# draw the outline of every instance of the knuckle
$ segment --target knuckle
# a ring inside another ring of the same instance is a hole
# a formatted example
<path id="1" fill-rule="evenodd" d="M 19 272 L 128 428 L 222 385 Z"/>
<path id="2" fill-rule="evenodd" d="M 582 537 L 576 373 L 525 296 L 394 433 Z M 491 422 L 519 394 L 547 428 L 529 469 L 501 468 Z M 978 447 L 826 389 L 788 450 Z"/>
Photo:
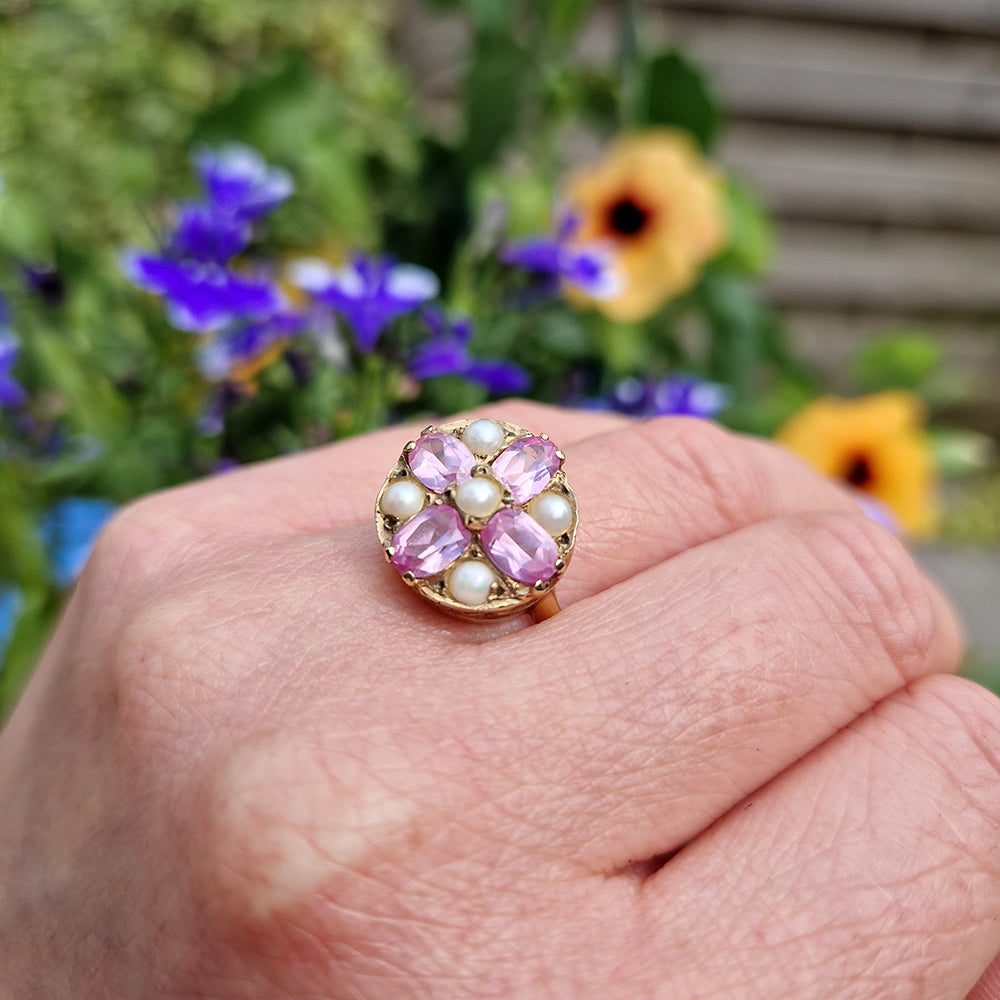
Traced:
<path id="1" fill-rule="evenodd" d="M 663 463 L 664 477 L 676 494 L 688 506 L 693 495 L 699 502 L 693 506 L 701 518 L 714 513 L 718 533 L 728 532 L 758 519 L 768 513 L 770 492 L 764 472 L 744 444 L 733 434 L 709 421 L 688 419 L 666 418 L 662 421 L 640 426 L 638 432 L 644 442 Z M 646 476 L 648 463 L 644 460 L 642 474 Z"/>
<path id="2" fill-rule="evenodd" d="M 883 647 L 904 678 L 908 680 L 925 672 L 937 629 L 936 617 L 929 593 L 921 572 L 898 539 L 861 514 L 822 513 L 806 515 L 796 520 L 814 564 L 839 598 L 850 623 L 863 638 L 875 638 Z"/>
<path id="3" fill-rule="evenodd" d="M 916 681 L 900 694 L 915 714 L 909 727 L 911 734 L 944 771 L 950 787 L 960 790 L 970 807 L 987 818 L 991 826 L 991 853 L 1000 820 L 1000 698 L 969 679 L 953 675 L 936 674 Z"/>
<path id="4" fill-rule="evenodd" d="M 164 569 L 172 552 L 171 542 L 176 540 L 178 532 L 163 498 L 155 496 L 137 501 L 118 512 L 101 533 L 94 547 L 88 566 L 91 583 L 100 582 L 103 591 L 125 595 L 132 594 L 145 583 Z"/>

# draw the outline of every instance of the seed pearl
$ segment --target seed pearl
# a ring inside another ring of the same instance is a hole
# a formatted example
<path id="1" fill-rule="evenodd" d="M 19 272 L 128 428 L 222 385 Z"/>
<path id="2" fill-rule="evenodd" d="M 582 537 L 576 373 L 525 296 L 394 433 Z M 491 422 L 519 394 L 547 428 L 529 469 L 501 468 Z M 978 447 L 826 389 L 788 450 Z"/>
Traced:
<path id="1" fill-rule="evenodd" d="M 501 498 L 501 488 L 494 480 L 484 477 L 474 477 L 460 484 L 456 489 L 455 501 L 458 509 L 467 515 L 481 519 L 486 519 L 496 510 Z"/>
<path id="2" fill-rule="evenodd" d="M 424 489 L 410 479 L 402 479 L 388 485 L 383 493 L 379 502 L 380 510 L 384 515 L 394 517 L 400 520 L 407 520 L 417 513 L 424 507 L 426 496 Z"/>
<path id="3" fill-rule="evenodd" d="M 569 530 L 573 521 L 573 513 L 571 505 L 567 499 L 560 494 L 552 492 L 543 492 L 530 503 L 528 510 L 535 521 L 539 524 L 552 536 L 558 536 Z"/>
<path id="4" fill-rule="evenodd" d="M 458 602 L 471 606 L 478 606 L 485 602 L 489 596 L 491 587 L 495 579 L 495 575 L 488 565 L 483 562 L 475 560 L 465 560 L 456 564 L 449 575 L 447 585 L 449 594 Z"/>
<path id="5" fill-rule="evenodd" d="M 476 454 L 482 456 L 490 455 L 501 448 L 505 440 L 505 433 L 502 427 L 494 421 L 486 419 L 478 419 L 471 422 L 462 435 L 462 441 Z"/>

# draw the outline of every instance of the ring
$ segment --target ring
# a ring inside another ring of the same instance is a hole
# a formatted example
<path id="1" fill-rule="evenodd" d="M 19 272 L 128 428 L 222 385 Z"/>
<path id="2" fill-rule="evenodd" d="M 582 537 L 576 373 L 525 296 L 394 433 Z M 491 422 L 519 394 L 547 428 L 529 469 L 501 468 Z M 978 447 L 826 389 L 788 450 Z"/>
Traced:
<path id="1" fill-rule="evenodd" d="M 563 471 L 564 455 L 548 437 L 500 420 L 464 419 L 425 428 L 416 440 L 408 442 L 377 495 L 375 510 L 376 529 L 386 558 L 418 595 L 442 610 L 467 620 L 489 620 L 529 611 L 537 623 L 560 610 L 553 589 L 569 563 L 575 542 L 578 517 L 576 499 Z"/>

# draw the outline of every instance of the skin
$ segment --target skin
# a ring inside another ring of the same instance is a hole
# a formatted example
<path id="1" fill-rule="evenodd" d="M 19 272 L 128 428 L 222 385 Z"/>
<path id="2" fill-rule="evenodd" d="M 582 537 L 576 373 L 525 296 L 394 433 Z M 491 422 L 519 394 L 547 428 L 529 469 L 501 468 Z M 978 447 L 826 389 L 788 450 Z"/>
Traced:
<path id="1" fill-rule="evenodd" d="M 558 589 L 564 612 L 539 626 L 524 617 L 480 626 L 450 619 L 416 599 L 381 558 L 370 517 L 374 493 L 413 428 L 393 429 L 148 498 L 124 511 L 103 535 L 33 680 L 0 740 L 0 996 L 7 998 L 392 998 L 620 998 L 997 1000 L 1000 941 L 1000 703 L 986 691 L 954 675 L 962 647 L 953 613 L 894 538 L 861 515 L 849 498 L 777 449 L 689 419 L 634 423 L 510 402 L 492 413 L 549 435 L 563 447 L 583 517 L 573 564 Z"/>

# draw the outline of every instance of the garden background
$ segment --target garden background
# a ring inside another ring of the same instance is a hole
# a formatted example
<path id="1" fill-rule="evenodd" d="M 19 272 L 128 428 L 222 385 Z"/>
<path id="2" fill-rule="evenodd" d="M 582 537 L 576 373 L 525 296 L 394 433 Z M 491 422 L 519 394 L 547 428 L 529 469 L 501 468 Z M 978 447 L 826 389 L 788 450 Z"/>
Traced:
<path id="1" fill-rule="evenodd" d="M 548 401 L 645 413 L 680 412 L 783 439 L 824 470 L 866 490 L 898 530 L 918 535 L 918 556 L 957 598 L 971 629 L 970 673 L 1000 688 L 1000 481 L 995 454 L 1000 408 L 1000 9 L 974 0 L 691 0 L 666 3 L 326 0 L 0 0 L 0 710 L 17 694 L 98 526 L 119 505 L 145 492 L 418 414 L 446 412 L 519 390 Z M 826 419 L 809 406 L 830 394 L 873 401 Z M 931 455 L 938 484 L 913 473 Z"/>

